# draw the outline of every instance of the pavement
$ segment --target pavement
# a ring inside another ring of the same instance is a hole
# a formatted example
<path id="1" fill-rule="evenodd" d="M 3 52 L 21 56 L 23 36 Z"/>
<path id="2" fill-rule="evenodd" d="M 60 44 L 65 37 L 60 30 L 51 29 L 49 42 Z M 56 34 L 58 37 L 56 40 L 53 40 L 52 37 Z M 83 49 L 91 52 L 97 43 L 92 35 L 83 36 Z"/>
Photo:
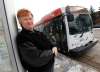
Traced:
<path id="1" fill-rule="evenodd" d="M 55 58 L 54 71 L 55 72 L 98 72 L 100 71 L 96 71 L 98 70 L 93 67 L 88 65 L 81 62 L 79 62 L 68 57 L 66 57 L 66 56 L 59 53 L 58 57 Z"/>

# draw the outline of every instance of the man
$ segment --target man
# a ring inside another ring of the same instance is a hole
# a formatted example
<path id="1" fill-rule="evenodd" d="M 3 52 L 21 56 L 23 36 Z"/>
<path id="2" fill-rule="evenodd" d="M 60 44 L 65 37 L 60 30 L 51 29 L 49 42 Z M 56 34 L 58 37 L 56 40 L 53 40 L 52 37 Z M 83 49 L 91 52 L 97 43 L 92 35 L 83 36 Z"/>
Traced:
<path id="1" fill-rule="evenodd" d="M 19 55 L 23 66 L 27 71 L 28 69 L 28 72 L 53 72 L 54 58 L 56 55 L 57 57 L 58 52 L 56 47 L 53 45 L 51 43 L 42 32 L 41 32 L 34 30 L 34 22 L 32 13 L 30 11 L 26 9 L 20 9 L 17 13 L 17 17 L 20 24 L 22 28 L 22 31 L 18 34 L 16 39 L 18 48 Z"/>

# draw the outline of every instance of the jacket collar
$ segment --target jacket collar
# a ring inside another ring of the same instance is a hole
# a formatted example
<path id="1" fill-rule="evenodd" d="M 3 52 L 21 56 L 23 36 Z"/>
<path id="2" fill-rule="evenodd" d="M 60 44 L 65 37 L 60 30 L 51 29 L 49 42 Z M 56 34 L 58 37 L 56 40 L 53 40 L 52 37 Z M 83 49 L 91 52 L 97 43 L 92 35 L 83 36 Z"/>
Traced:
<path id="1" fill-rule="evenodd" d="M 22 32 L 27 33 L 34 33 L 36 30 L 33 29 L 33 31 L 28 30 L 24 28 L 22 28 Z"/>

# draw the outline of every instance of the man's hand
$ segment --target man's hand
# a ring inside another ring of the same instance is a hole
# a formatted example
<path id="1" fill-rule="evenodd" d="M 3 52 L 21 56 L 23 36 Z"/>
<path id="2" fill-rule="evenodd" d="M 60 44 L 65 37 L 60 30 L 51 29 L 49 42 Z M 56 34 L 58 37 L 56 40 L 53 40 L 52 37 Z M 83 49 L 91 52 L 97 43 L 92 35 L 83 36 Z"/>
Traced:
<path id="1" fill-rule="evenodd" d="M 53 47 L 52 50 L 52 51 L 55 55 L 56 57 L 58 54 L 58 52 L 57 47 Z"/>

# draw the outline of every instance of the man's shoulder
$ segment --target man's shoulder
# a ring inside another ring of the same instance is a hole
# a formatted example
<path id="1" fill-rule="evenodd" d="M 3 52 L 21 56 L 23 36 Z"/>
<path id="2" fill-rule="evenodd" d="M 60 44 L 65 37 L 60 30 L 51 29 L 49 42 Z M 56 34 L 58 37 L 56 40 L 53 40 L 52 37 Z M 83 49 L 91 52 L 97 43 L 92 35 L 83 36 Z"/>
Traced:
<path id="1" fill-rule="evenodd" d="M 21 32 L 18 32 L 17 36 L 16 37 L 16 41 L 20 43 L 24 42 L 26 39 L 25 35 Z"/>
<path id="2" fill-rule="evenodd" d="M 16 38 L 20 38 L 20 37 L 24 36 L 21 30 L 19 33 L 18 31 Z"/>
<path id="3" fill-rule="evenodd" d="M 17 36 L 20 36 L 22 33 L 22 31 L 21 31 L 17 33 Z"/>

